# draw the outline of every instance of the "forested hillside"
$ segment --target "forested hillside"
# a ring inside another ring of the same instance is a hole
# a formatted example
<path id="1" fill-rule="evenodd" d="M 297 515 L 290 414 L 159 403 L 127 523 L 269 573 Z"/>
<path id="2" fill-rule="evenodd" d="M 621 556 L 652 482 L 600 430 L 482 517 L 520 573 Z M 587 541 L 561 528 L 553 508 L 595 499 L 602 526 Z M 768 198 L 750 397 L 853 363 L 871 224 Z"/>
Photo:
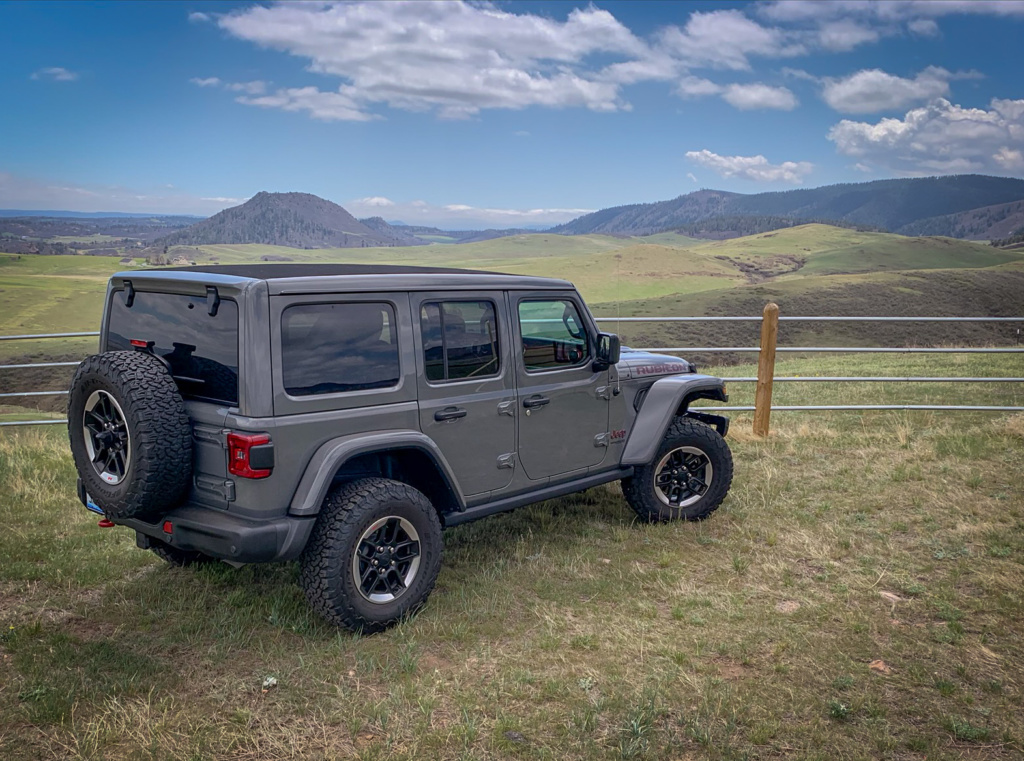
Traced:
<path id="1" fill-rule="evenodd" d="M 1001 226 L 1011 215 L 1022 214 L 1021 204 L 1024 200 L 1024 180 L 980 175 L 958 175 L 941 177 L 896 179 L 749 195 L 703 190 L 662 202 L 613 207 L 585 215 L 550 230 L 562 234 L 586 234 L 593 233 L 643 235 L 673 229 L 700 237 L 735 237 L 813 221 L 910 234 L 938 234 L 986 240 L 996 233 L 1005 234 Z"/>

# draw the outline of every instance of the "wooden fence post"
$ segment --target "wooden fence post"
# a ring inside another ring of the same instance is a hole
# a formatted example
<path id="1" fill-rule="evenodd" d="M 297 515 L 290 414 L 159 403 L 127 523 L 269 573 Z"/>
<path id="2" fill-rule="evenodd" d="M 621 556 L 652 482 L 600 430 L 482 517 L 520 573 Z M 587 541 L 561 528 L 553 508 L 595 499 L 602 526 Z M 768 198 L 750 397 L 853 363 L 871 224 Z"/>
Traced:
<path id="1" fill-rule="evenodd" d="M 769 301 L 763 311 L 754 414 L 753 431 L 756 436 L 768 436 L 770 419 L 779 314 L 779 306 Z"/>

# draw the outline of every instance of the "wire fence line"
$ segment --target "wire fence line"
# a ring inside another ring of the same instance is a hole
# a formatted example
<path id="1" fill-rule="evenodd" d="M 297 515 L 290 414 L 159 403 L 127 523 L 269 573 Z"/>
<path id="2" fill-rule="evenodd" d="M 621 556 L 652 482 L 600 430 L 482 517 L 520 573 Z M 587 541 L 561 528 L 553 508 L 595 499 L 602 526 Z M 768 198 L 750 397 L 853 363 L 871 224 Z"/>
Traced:
<path id="1" fill-rule="evenodd" d="M 939 411 L 1024 411 L 1021 406 L 971 405 L 884 404 L 844 405 L 771 405 L 771 385 L 777 382 L 898 383 L 1024 383 L 1024 377 L 904 376 L 774 376 L 774 357 L 777 352 L 796 353 L 1007 354 L 1024 354 L 1024 347 L 811 347 L 774 345 L 778 322 L 870 322 L 997 323 L 1024 322 L 1024 317 L 856 316 L 786 316 L 778 314 L 778 308 L 770 303 L 762 316 L 730 316 L 602 317 L 595 320 L 600 323 L 756 322 L 762 323 L 762 338 L 760 346 L 738 347 L 638 347 L 642 351 L 709 353 L 759 353 L 759 376 L 739 377 L 722 376 L 728 383 L 757 383 L 759 404 L 699 407 L 708 411 L 755 411 L 755 432 L 768 433 L 768 415 L 773 411 L 930 410 Z M 98 331 L 36 334 L 2 335 L 0 341 L 90 337 L 100 336 Z M 0 370 L 67 367 L 77 366 L 79 361 L 0 364 Z M 0 393 L 0 399 L 67 395 L 67 390 L 49 391 L 20 391 Z M 64 418 L 0 422 L 0 427 L 67 424 Z"/>
<path id="2" fill-rule="evenodd" d="M 824 322 L 832 321 L 855 322 L 1019 322 L 1024 323 L 1024 317 L 936 317 L 914 316 L 791 316 L 779 315 L 778 320 L 782 322 L 789 321 L 801 321 Z M 736 321 L 761 322 L 764 316 L 721 316 L 679 317 L 606 317 L 594 318 L 598 322 L 691 322 Z"/>

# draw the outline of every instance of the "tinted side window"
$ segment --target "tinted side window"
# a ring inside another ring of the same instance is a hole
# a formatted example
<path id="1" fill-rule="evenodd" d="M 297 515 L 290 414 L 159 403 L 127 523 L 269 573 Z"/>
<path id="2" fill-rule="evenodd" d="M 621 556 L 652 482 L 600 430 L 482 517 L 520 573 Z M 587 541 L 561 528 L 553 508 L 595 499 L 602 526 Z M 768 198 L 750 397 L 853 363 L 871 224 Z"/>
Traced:
<path id="1" fill-rule="evenodd" d="M 392 387 L 399 383 L 400 367 L 394 307 L 385 303 L 332 303 L 289 306 L 282 314 L 282 371 L 285 390 L 291 396 L 303 396 Z"/>
<path id="2" fill-rule="evenodd" d="M 527 370 L 540 370 L 570 367 L 584 364 L 589 356 L 586 331 L 575 303 L 566 300 L 521 301 L 518 306 L 520 327 L 522 337 L 524 363 Z"/>
<path id="3" fill-rule="evenodd" d="M 494 303 L 488 301 L 426 302 L 421 308 L 421 323 L 427 380 L 442 381 L 493 376 L 499 373 L 498 337 Z"/>
<path id="4" fill-rule="evenodd" d="M 210 315 L 206 297 L 136 291 L 132 307 L 126 307 L 123 291 L 112 293 L 109 309 L 107 351 L 133 350 L 132 340 L 153 342 L 151 351 L 169 361 L 172 375 L 184 397 L 234 405 L 238 403 L 238 308 L 234 301 L 221 299 L 215 315 Z"/>

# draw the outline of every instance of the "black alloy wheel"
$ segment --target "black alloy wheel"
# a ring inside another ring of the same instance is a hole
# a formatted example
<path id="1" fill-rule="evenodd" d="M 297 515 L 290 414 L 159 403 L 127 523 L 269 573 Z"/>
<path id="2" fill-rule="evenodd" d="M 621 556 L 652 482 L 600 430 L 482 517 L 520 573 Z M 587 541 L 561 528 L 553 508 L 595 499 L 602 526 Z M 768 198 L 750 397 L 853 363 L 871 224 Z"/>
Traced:
<path id="1" fill-rule="evenodd" d="M 352 570 L 354 581 L 362 596 L 368 601 L 379 604 L 392 602 L 405 593 L 414 582 L 420 567 L 420 540 L 418 532 L 410 521 L 400 516 L 390 515 L 378 519 L 365 530 L 359 540 L 353 559 Z"/>
<path id="2" fill-rule="evenodd" d="M 82 426 L 85 445 L 91 464 L 99 478 L 108 484 L 115 485 L 120 484 L 126 476 L 131 462 L 131 438 L 123 410 L 111 394 L 103 390 L 96 390 L 89 397 L 84 406 Z"/>
<path id="3" fill-rule="evenodd" d="M 696 502 L 708 492 L 714 476 L 714 468 L 706 453 L 696 447 L 682 446 L 669 452 L 660 461 L 656 469 L 654 487 L 656 495 L 667 506 L 677 508 L 686 507 Z"/>

